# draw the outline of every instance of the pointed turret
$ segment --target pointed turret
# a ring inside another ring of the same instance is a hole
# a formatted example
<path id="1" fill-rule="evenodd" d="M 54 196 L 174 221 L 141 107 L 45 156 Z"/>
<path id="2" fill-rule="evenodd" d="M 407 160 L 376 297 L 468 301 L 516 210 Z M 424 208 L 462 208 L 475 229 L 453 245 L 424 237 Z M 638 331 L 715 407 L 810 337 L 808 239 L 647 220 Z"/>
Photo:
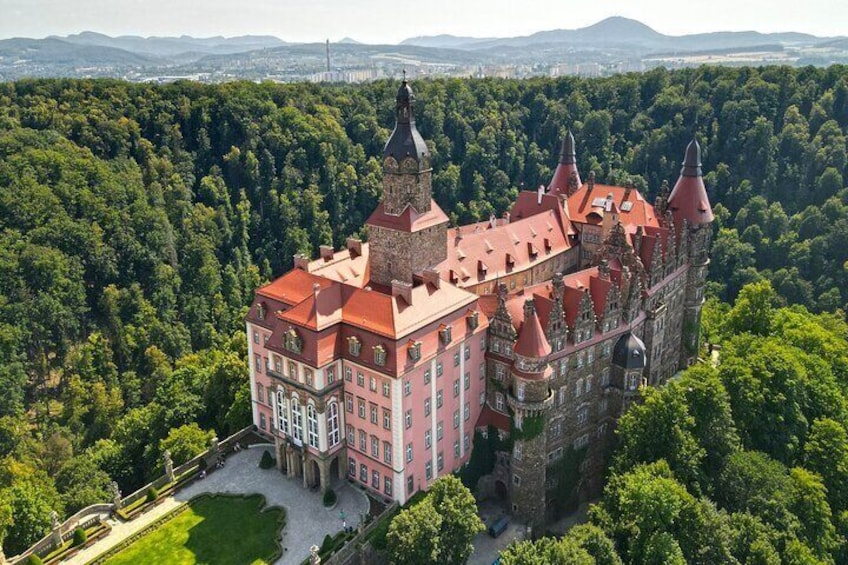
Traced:
<path id="1" fill-rule="evenodd" d="M 703 180 L 701 168 L 700 147 L 696 139 L 693 139 L 687 147 L 685 157 L 679 178 L 668 200 L 668 208 L 672 213 L 676 226 L 682 226 L 684 218 L 693 226 L 712 223 L 714 217 Z"/>
<path id="2" fill-rule="evenodd" d="M 525 312 L 524 321 L 519 333 L 518 340 L 515 346 L 514 351 L 516 355 L 532 360 L 544 359 L 551 353 L 552 349 L 546 337 L 537 313 L 533 299 L 528 299 L 525 303 Z"/>
<path id="3" fill-rule="evenodd" d="M 417 161 L 419 166 L 418 170 L 423 170 L 429 168 L 429 154 L 426 144 L 417 129 L 415 123 L 414 110 L 415 96 L 405 76 L 396 96 L 396 125 L 384 148 L 384 159 L 390 156 L 394 158 L 397 162 L 401 162 L 405 157 L 412 157 Z"/>
<path id="4" fill-rule="evenodd" d="M 550 193 L 568 196 L 574 191 L 569 189 L 571 185 L 575 184 L 577 189 L 581 184 L 579 173 L 576 160 L 575 141 L 570 129 L 562 142 L 559 163 L 552 178 L 549 188 Z"/>

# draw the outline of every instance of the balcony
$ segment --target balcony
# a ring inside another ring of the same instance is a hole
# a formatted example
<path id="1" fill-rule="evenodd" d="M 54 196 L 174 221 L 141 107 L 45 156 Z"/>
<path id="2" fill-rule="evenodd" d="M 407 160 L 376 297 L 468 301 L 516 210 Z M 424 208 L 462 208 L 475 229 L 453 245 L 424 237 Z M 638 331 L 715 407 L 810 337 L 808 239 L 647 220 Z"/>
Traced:
<path id="1" fill-rule="evenodd" d="M 522 401 L 517 399 L 511 394 L 507 394 L 506 397 L 507 403 L 513 411 L 522 411 L 525 415 L 532 416 L 548 410 L 554 406 L 555 396 L 553 391 L 549 389 L 547 398 L 543 401 L 535 402 Z"/>

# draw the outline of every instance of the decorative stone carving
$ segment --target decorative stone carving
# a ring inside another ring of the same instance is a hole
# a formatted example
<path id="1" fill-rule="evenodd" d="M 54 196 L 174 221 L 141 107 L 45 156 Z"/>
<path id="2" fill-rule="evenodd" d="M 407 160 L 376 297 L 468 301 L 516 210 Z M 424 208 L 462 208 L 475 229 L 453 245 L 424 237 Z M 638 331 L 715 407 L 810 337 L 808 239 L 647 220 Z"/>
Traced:
<path id="1" fill-rule="evenodd" d="M 168 478 L 168 482 L 175 482 L 175 477 L 173 468 L 173 464 L 169 450 L 165 450 L 163 454 L 163 459 L 165 472 Z"/>
<path id="2" fill-rule="evenodd" d="M 59 514 L 54 510 L 49 513 L 51 524 L 51 536 L 54 547 L 60 547 L 62 544 L 61 525 L 59 521 Z"/>
<path id="3" fill-rule="evenodd" d="M 113 481 L 110 484 L 110 489 L 112 496 L 113 506 L 116 511 L 122 509 L 122 495 L 117 482 Z"/>
<path id="4" fill-rule="evenodd" d="M 317 545 L 312 545 L 310 548 L 310 565 L 318 565 L 321 563 L 321 559 L 318 554 L 319 548 Z"/>

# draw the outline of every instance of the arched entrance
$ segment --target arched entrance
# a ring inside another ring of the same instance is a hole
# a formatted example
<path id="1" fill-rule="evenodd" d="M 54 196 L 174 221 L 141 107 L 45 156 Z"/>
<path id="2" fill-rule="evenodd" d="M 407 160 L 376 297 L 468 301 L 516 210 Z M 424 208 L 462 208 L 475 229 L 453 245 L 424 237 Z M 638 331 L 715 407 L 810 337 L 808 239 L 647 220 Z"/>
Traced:
<path id="1" fill-rule="evenodd" d="M 320 468 L 317 461 L 313 459 L 308 462 L 310 474 L 308 483 L 310 488 L 321 488 L 321 479 Z"/>
<path id="2" fill-rule="evenodd" d="M 504 482 L 500 480 L 496 480 L 495 485 L 495 493 L 498 499 L 505 501 L 508 499 L 508 491 L 506 486 Z"/>
<path id="3" fill-rule="evenodd" d="M 331 483 L 336 479 L 343 479 L 344 477 L 341 473 L 339 461 L 339 457 L 337 456 L 333 458 L 330 464 L 328 476 Z"/>

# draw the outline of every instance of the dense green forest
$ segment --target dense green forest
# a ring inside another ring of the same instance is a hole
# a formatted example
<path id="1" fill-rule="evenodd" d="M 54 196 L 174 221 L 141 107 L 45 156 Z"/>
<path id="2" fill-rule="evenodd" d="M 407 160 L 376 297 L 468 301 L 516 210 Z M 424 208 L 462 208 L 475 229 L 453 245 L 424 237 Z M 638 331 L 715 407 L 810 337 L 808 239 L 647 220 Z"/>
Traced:
<path id="1" fill-rule="evenodd" d="M 663 388 L 643 390 L 644 402 L 631 408 L 619 421 L 617 446 L 602 500 L 590 510 L 589 524 L 576 527 L 561 539 L 548 538 L 514 545 L 504 554 L 503 565 L 590 564 L 782 564 L 826 565 L 848 563 L 848 350 L 845 343 L 848 327 L 842 314 L 812 314 L 801 306 L 778 307 L 779 299 L 768 280 L 744 286 L 732 308 L 714 301 L 706 308 L 706 321 L 715 340 L 723 345 L 717 368 L 705 363 L 693 367 Z"/>
<path id="2" fill-rule="evenodd" d="M 290 267 L 292 255 L 359 233 L 380 192 L 380 152 L 393 124 L 395 82 L 334 86 L 232 83 L 214 86 L 183 82 L 158 87 L 105 80 L 44 80 L 0 84 L 0 400 L 0 523 L 7 523 L 4 549 L 13 555 L 46 532 L 50 508 L 66 515 L 105 496 L 108 482 L 115 479 L 127 493 L 157 474 L 165 446 L 185 459 L 204 447 L 211 433 L 223 436 L 250 422 L 242 318 L 255 286 Z M 685 145 L 694 133 L 701 139 L 708 187 L 718 218 L 711 271 L 711 293 L 720 300 L 731 301 L 747 282 L 770 281 L 781 304 L 799 304 L 814 312 L 832 312 L 848 303 L 848 250 L 839 233 L 848 233 L 848 192 L 845 187 L 848 116 L 848 67 L 731 69 L 706 67 L 672 72 L 661 70 L 604 79 L 442 80 L 416 82 L 418 126 L 433 152 L 435 198 L 457 223 L 506 211 L 521 186 L 534 187 L 549 180 L 566 127 L 576 134 L 581 169 L 609 183 L 633 182 L 652 198 L 664 180 L 675 180 Z M 766 451 L 784 465 L 796 466 L 807 436 L 798 436 L 783 455 Z M 715 484 L 699 476 L 685 478 L 685 487 L 704 497 Z M 717 340 L 723 331 L 712 325 L 710 339 Z"/>

